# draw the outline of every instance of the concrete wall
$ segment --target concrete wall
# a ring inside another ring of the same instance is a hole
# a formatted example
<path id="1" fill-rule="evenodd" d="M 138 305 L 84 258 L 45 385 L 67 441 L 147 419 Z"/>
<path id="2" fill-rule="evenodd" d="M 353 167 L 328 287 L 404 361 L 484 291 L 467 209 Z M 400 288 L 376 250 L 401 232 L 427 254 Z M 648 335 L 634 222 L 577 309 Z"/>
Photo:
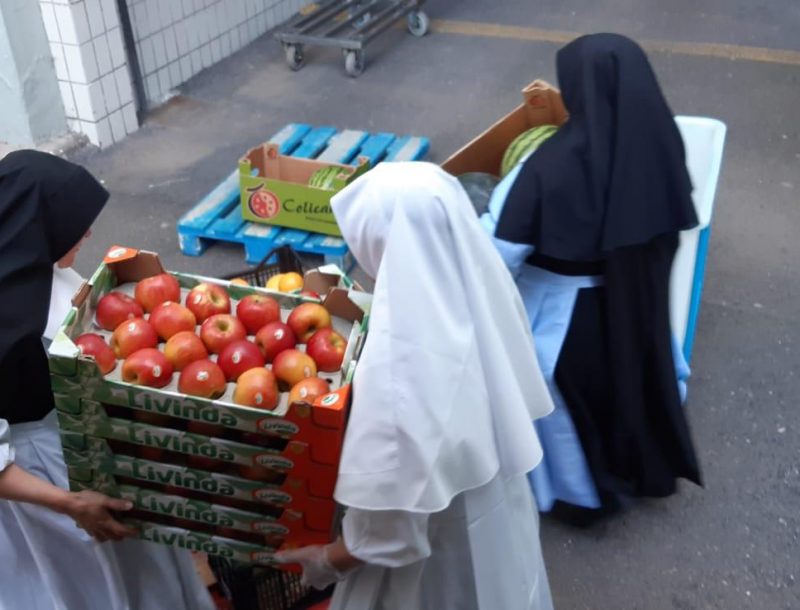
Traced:
<path id="1" fill-rule="evenodd" d="M 288 19 L 303 6 L 309 4 L 309 0 L 127 0 L 141 70 L 143 74 L 146 96 L 150 104 L 157 104 L 167 98 L 173 89 L 199 72 L 235 52 L 272 28 Z"/>
<path id="2" fill-rule="evenodd" d="M 67 127 L 50 51 L 37 4 L 28 0 L 1 0 L 0 5 L 0 110 L 0 140 L 19 146 L 32 146 L 64 133 Z"/>

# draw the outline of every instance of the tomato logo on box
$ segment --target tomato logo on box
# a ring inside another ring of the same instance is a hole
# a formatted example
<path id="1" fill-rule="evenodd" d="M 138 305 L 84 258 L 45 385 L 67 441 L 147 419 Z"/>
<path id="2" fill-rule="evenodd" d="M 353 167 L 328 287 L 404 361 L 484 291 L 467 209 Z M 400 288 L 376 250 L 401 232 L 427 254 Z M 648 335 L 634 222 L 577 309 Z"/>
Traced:
<path id="1" fill-rule="evenodd" d="M 259 189 L 251 194 L 248 202 L 248 206 L 251 212 L 259 218 L 270 219 L 278 215 L 280 211 L 280 202 L 275 194 L 265 189 Z"/>

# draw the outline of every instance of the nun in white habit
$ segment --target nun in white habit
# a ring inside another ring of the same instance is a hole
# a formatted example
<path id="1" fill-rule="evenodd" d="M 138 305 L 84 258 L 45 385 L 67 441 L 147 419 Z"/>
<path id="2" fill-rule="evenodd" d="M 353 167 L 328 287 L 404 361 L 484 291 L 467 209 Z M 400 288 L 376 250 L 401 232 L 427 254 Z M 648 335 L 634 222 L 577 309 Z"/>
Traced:
<path id="1" fill-rule="evenodd" d="M 458 182 L 436 166 L 426 163 L 383 163 L 332 198 L 336 219 L 359 264 L 375 281 L 370 330 L 354 380 L 354 397 L 334 496 L 347 509 L 341 538 L 334 543 L 282 553 L 281 561 L 301 563 L 306 582 L 320 589 L 339 580 L 331 608 L 353 610 L 547 610 L 553 606 L 540 547 L 538 516 L 526 477 L 543 455 L 531 421 L 549 413 L 553 407 L 537 361 L 524 308 L 509 272 L 481 227 L 468 198 Z"/>

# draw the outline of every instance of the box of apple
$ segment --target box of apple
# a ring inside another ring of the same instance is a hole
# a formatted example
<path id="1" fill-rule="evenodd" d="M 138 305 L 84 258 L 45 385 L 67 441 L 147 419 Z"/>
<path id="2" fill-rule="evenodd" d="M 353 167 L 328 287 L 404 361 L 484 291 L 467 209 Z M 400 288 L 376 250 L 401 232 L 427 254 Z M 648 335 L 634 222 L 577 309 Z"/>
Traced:
<path id="1" fill-rule="evenodd" d="M 215 437 L 230 429 L 283 437 L 331 448 L 343 434 L 347 406 L 335 390 L 346 385 L 354 367 L 355 357 L 365 333 L 369 295 L 339 288 L 340 276 L 315 271 L 307 275 L 325 301 L 186 275 L 164 273 L 156 256 L 141 251 L 132 259 L 104 264 L 77 298 L 75 305 L 50 348 L 53 392 L 131 408 L 135 420 L 156 425 L 172 425 L 176 419 L 188 421 L 188 431 Z M 327 463 L 337 463 L 336 451 L 324 458 Z"/>
<path id="2" fill-rule="evenodd" d="M 165 272 L 155 254 L 121 249 L 122 253 L 111 254 L 73 300 L 74 305 L 50 347 L 51 377 L 72 488 L 114 488 L 115 494 L 135 498 L 137 519 L 150 524 L 155 532 L 186 528 L 179 540 L 225 539 L 241 553 L 261 554 L 280 545 L 329 540 L 337 509 L 332 499 L 350 395 L 349 382 L 366 328 L 370 296 L 354 290 L 339 270 L 328 268 L 307 273 L 303 283 L 317 294 L 288 294 L 233 282 Z"/>

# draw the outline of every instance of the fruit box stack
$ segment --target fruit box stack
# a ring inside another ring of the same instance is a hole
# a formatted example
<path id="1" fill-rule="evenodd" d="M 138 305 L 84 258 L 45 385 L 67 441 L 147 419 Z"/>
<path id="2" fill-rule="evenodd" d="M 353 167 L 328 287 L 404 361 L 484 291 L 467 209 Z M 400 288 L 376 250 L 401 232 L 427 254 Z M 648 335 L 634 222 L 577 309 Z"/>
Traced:
<path id="1" fill-rule="evenodd" d="M 279 153 L 279 146 L 274 143 L 266 143 L 248 151 L 239 163 L 242 217 L 246 220 L 261 223 L 305 230 L 326 235 L 342 236 L 330 206 L 330 200 L 336 193 L 368 170 L 370 166 L 368 159 L 360 157 L 356 166 L 291 157 Z"/>
<path id="2" fill-rule="evenodd" d="M 527 130 L 544 125 L 554 125 L 559 126 L 567 119 L 567 113 L 562 101 L 559 91 L 543 80 L 535 80 L 522 90 L 523 103 L 507 114 L 444 161 L 440 167 L 455 177 L 474 172 L 491 174 L 497 176 L 501 175 L 501 165 L 504 153 L 515 138 Z"/>
<path id="3" fill-rule="evenodd" d="M 348 340 L 340 371 L 318 374 L 330 383 L 331 392 L 316 397 L 311 404 L 301 399 L 290 404 L 285 391 L 272 411 L 233 404 L 231 382 L 223 395 L 215 400 L 182 394 L 177 389 L 178 372 L 162 389 L 122 382 L 122 362 L 104 376 L 93 358 L 84 355 L 74 340 L 86 332 L 110 335 L 96 325 L 96 307 L 100 298 L 112 291 L 132 294 L 135 282 L 164 273 L 157 255 L 142 251 L 114 249 L 74 298 L 72 308 L 49 349 L 51 377 L 72 490 L 90 489 L 131 500 L 135 507 L 124 519 L 138 528 L 142 539 L 218 555 L 237 561 L 272 565 L 275 550 L 330 541 L 335 534 L 337 511 L 333 496 L 350 395 L 350 383 L 367 325 L 370 295 L 356 290 L 342 273 L 330 267 L 305 273 L 305 287 L 322 295 L 334 329 Z M 175 272 L 182 298 L 196 285 L 210 282 L 223 287 L 230 295 L 234 312 L 237 301 L 251 294 L 265 294 L 279 301 L 283 321 L 289 311 L 310 298 Z"/>

